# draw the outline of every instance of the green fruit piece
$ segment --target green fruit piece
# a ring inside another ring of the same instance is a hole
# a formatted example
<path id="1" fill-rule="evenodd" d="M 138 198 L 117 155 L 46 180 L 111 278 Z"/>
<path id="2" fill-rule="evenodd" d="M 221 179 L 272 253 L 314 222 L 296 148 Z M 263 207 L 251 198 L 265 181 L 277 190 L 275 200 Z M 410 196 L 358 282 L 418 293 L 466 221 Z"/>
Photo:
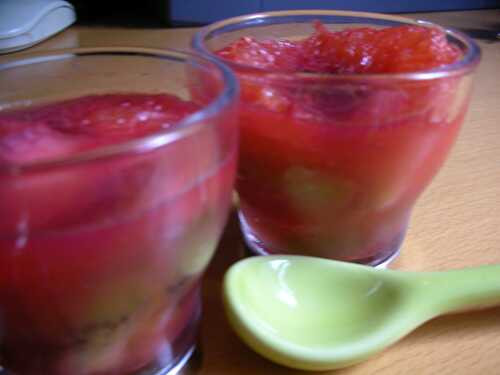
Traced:
<path id="1" fill-rule="evenodd" d="M 221 227 L 216 213 L 211 212 L 212 210 L 208 209 L 193 223 L 189 232 L 191 235 L 185 237 L 181 243 L 178 253 L 179 258 L 177 262 L 178 266 L 176 267 L 178 277 L 175 279 L 182 279 L 195 277 L 202 273 L 207 266 L 215 251 L 220 230 L 217 228 Z"/>
<path id="2" fill-rule="evenodd" d="M 331 217 L 332 211 L 348 207 L 353 198 L 355 189 L 355 185 L 351 182 L 336 176 L 328 175 L 319 171 L 299 166 L 295 166 L 288 169 L 285 173 L 283 177 L 284 192 L 289 200 L 291 206 L 295 208 L 300 214 L 311 218 L 320 219 Z"/>

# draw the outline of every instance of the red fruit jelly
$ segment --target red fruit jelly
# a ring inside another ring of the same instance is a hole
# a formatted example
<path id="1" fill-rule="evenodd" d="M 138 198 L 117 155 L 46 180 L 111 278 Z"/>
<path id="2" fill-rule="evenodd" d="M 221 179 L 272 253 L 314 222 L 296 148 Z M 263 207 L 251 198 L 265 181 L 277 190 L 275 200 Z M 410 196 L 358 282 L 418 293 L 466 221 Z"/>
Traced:
<path id="1" fill-rule="evenodd" d="M 244 37 L 218 51 L 218 56 L 231 62 L 240 79 L 242 96 L 239 121 L 241 130 L 240 162 L 237 187 L 240 198 L 242 223 L 247 241 L 254 250 L 263 253 L 290 253 L 311 255 L 370 264 L 379 264 L 396 252 L 404 236 L 410 211 L 417 197 L 441 166 L 458 132 L 468 101 L 468 79 L 457 77 L 417 80 L 403 74 L 438 68 L 455 62 L 463 56 L 461 50 L 448 42 L 445 33 L 437 29 L 414 26 L 405 26 L 377 29 L 368 27 L 329 31 L 324 25 L 317 23 L 313 34 L 301 40 L 257 40 L 250 37 Z"/>
<path id="2" fill-rule="evenodd" d="M 40 106 L 0 112 L 0 350 L 1 366 L 20 375 L 118 375 L 150 370 L 174 363 L 192 344 L 200 311 L 198 291 L 199 279 L 211 256 L 224 224 L 229 204 L 235 165 L 235 153 L 221 161 L 214 129 L 208 127 L 153 151 L 141 152 L 139 147 L 113 157 L 91 157 L 92 161 L 75 162 L 86 152 L 102 153 L 106 146 L 123 147 L 126 142 L 144 141 L 145 137 L 173 127 L 182 119 L 199 109 L 198 105 L 169 95 L 112 94 L 84 97 Z M 53 159 L 67 160 L 58 164 Z"/>

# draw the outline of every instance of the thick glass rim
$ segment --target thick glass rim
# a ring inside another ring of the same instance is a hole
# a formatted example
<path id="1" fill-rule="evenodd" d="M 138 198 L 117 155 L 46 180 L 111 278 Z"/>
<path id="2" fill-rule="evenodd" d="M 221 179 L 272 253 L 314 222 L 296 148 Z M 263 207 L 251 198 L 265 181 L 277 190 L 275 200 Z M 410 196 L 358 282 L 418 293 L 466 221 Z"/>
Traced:
<path id="1" fill-rule="evenodd" d="M 271 74 L 277 78 L 284 79 L 288 78 L 301 79 L 330 80 L 334 79 L 345 80 L 361 80 L 366 81 L 383 79 L 400 80 L 428 80 L 466 74 L 474 70 L 481 58 L 481 50 L 475 41 L 460 31 L 451 28 L 447 28 L 428 21 L 416 20 L 401 16 L 377 13 L 333 10 L 313 10 L 274 11 L 251 14 L 230 18 L 216 22 L 204 27 L 196 33 L 192 40 L 192 46 L 195 51 L 222 61 L 234 70 L 241 73 L 258 74 Z M 397 73 L 369 73 L 365 74 L 349 73 L 338 74 L 334 73 L 286 72 L 275 69 L 269 69 L 257 67 L 225 60 L 219 57 L 206 47 L 205 42 L 215 36 L 231 31 L 255 28 L 274 24 L 301 23 L 309 23 L 314 20 L 330 19 L 344 17 L 356 19 L 358 22 L 363 20 L 381 24 L 393 23 L 395 25 L 402 25 L 402 24 L 436 28 L 445 32 L 448 37 L 462 44 L 465 48 L 464 54 L 460 60 L 454 63 L 431 69 L 411 72 Z"/>
<path id="2" fill-rule="evenodd" d="M 187 64 L 190 60 L 194 61 L 198 60 L 213 66 L 220 72 L 223 83 L 223 89 L 210 103 L 199 110 L 186 117 L 171 128 L 163 130 L 131 140 L 98 147 L 66 156 L 45 159 L 12 165 L 0 165 L 0 175 L 16 175 L 29 172 L 64 167 L 71 165 L 111 158 L 127 154 L 139 154 L 153 151 L 200 131 L 205 125 L 202 121 L 215 116 L 223 109 L 230 106 L 239 95 L 239 86 L 236 78 L 231 70 L 225 65 L 216 60 L 194 53 L 172 49 L 162 49 L 131 47 L 91 47 L 89 48 L 81 48 L 59 49 L 46 52 L 22 53 L 22 55 L 12 57 L 4 63 L 0 63 L 0 74 L 7 74 L 9 69 L 14 69 L 18 67 L 51 61 L 89 56 L 140 56 L 155 59 L 162 59 Z"/>

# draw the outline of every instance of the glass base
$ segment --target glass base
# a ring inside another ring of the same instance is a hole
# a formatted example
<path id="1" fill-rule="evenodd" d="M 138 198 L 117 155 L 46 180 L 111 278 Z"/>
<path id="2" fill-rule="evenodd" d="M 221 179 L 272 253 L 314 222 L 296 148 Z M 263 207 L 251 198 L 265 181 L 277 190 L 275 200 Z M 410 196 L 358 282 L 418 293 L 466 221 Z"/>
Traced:
<path id="1" fill-rule="evenodd" d="M 188 296 L 194 305 L 187 323 L 171 342 L 167 343 L 157 350 L 155 359 L 145 366 L 138 370 L 124 372 L 123 375 L 177 375 L 186 374 L 191 368 L 196 366 L 195 359 L 199 353 L 197 346 L 201 313 L 201 297 L 199 287 L 194 292 L 195 296 Z M 5 369 L 0 366 L 0 375 L 21 375 L 25 374 L 34 375 L 42 374 L 39 371 L 35 372 L 31 371 L 27 372 L 16 372 Z M 99 374 L 117 374 L 116 370 L 109 370 L 109 372 L 104 372 L 100 371 Z M 68 372 L 64 372 L 63 375 L 72 375 Z"/>
<path id="2" fill-rule="evenodd" d="M 185 368 L 188 363 L 193 355 L 196 351 L 196 345 L 193 345 L 175 361 L 175 363 L 161 369 L 142 370 L 138 373 L 134 375 L 180 375 L 181 371 Z M 0 375 L 15 375 L 15 374 L 4 369 L 0 366 Z"/>
<path id="3" fill-rule="evenodd" d="M 255 235 L 247 221 L 245 219 L 244 215 L 240 211 L 238 215 L 245 245 L 247 251 L 247 255 L 251 256 L 260 255 L 287 254 L 287 252 L 274 249 L 268 247 Z M 390 250 L 384 252 L 384 257 L 373 257 L 361 259 L 351 260 L 351 262 L 372 266 L 378 268 L 387 268 L 389 264 L 395 260 L 400 254 L 400 249 L 406 233 L 406 228 L 391 242 Z"/>
<path id="4" fill-rule="evenodd" d="M 156 360 L 150 366 L 130 375 L 175 375 L 180 374 L 196 351 L 196 342 L 198 341 L 199 325 L 201 314 L 201 300 L 200 291 L 196 290 L 196 305 L 192 316 L 189 320 L 189 324 L 178 334 L 176 339 L 172 342 L 170 346 L 158 354 Z"/>
<path id="5" fill-rule="evenodd" d="M 193 345 L 174 363 L 162 369 L 155 370 L 149 371 L 142 371 L 135 375 L 176 375 L 180 373 L 187 364 L 190 359 L 195 351 L 196 347 L 197 346 Z"/>

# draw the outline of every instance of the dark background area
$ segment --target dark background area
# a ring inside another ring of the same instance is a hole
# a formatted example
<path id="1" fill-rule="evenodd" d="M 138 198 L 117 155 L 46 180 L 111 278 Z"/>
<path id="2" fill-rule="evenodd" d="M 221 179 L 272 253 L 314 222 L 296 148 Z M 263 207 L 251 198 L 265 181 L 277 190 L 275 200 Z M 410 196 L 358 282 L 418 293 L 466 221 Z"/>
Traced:
<path id="1" fill-rule="evenodd" d="M 95 25 L 141 27 L 164 27 L 170 25 L 169 16 L 169 1 L 149 0 L 67 0 L 74 5 L 76 10 L 79 24 L 90 24 Z"/>
<path id="2" fill-rule="evenodd" d="M 284 9 L 298 9 L 303 8 L 317 9 L 322 8 L 326 9 L 357 10 L 390 13 L 419 12 L 500 8 L 500 0 L 354 0 L 68 0 L 76 7 L 79 24 L 85 24 L 128 27 L 142 27 L 197 26 L 225 18 L 248 13 Z"/>

